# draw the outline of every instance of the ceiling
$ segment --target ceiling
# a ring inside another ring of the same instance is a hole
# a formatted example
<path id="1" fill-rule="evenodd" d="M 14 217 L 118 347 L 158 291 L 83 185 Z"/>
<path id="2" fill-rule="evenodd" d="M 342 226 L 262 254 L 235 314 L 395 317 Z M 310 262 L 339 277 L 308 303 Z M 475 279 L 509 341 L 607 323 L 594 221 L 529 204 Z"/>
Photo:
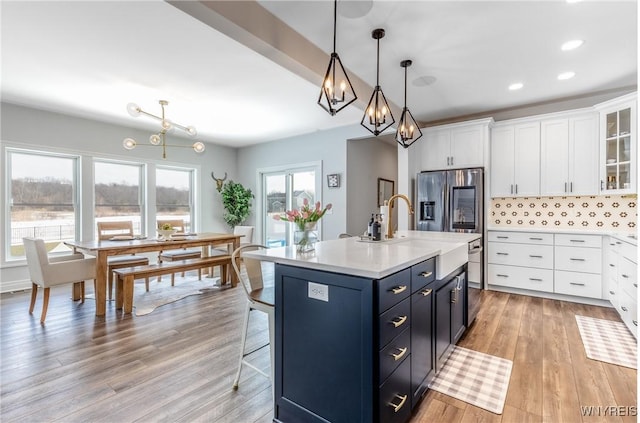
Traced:
<path id="1" fill-rule="evenodd" d="M 427 123 L 565 99 L 635 89 L 637 82 L 637 3 L 633 1 L 585 1 L 571 4 L 564 1 L 345 1 L 338 2 L 337 50 L 354 83 L 359 100 L 332 118 L 315 103 L 332 48 L 333 2 L 326 1 L 264 1 L 202 2 L 174 1 L 0 2 L 2 49 L 2 101 L 155 131 L 158 122 L 144 117 L 132 118 L 125 109 L 129 101 L 139 104 L 147 113 L 160 114 L 159 99 L 168 100 L 167 117 L 178 124 L 196 126 L 199 140 L 235 147 L 239 147 L 360 122 L 376 78 L 376 43 L 370 31 L 384 27 L 387 36 L 380 40 L 380 85 L 397 113 L 403 102 L 403 71 L 400 60 L 414 60 L 408 71 L 408 105 L 418 121 Z M 574 51 L 560 51 L 562 42 L 582 38 L 585 44 Z M 557 74 L 568 71 L 577 73 L 573 79 L 558 81 Z M 509 92 L 508 85 L 522 81 L 524 88 Z"/>

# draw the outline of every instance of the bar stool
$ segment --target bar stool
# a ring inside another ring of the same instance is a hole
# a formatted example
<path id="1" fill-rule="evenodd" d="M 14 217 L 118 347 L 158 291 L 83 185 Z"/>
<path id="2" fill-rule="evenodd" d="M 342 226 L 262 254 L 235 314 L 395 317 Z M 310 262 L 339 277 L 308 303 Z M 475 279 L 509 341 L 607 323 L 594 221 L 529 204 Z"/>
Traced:
<path id="1" fill-rule="evenodd" d="M 250 244 L 237 248 L 232 254 L 232 264 L 246 295 L 247 300 L 242 329 L 240 354 L 239 359 L 238 370 L 233 383 L 233 389 L 237 391 L 242 368 L 245 365 L 255 370 L 266 377 L 270 377 L 272 385 L 272 396 L 274 392 L 274 352 L 273 348 L 275 343 L 275 309 L 274 305 L 275 299 L 274 286 L 265 287 L 263 281 L 262 264 L 261 260 L 247 257 L 242 257 L 242 253 L 247 250 L 266 249 L 266 246 L 255 244 Z M 249 352 L 245 352 L 249 319 L 251 310 L 257 310 L 268 314 L 269 344 L 264 345 Z M 255 366 L 245 360 L 248 355 L 261 349 L 268 345 L 270 348 L 271 370 L 270 376 Z M 246 273 L 242 273 L 240 269 L 240 263 L 244 264 Z"/>

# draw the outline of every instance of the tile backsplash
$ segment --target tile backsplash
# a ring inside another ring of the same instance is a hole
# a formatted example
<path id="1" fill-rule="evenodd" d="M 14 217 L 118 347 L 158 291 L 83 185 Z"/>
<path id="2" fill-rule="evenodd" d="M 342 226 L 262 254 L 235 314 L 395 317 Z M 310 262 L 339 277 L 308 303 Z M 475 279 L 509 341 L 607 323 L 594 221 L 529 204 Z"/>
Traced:
<path id="1" fill-rule="evenodd" d="M 582 228 L 593 231 L 635 232 L 637 223 L 637 197 L 633 195 L 606 195 L 608 196 L 543 197 L 497 198 L 491 199 L 488 219 L 489 227 L 529 228 L 562 229 L 577 229 Z"/>

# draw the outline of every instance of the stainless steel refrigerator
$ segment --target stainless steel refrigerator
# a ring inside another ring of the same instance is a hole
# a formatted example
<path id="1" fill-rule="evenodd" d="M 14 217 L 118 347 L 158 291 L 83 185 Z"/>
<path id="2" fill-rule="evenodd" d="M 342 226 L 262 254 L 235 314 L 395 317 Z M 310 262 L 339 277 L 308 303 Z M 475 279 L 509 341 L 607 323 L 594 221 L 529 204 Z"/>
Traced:
<path id="1" fill-rule="evenodd" d="M 429 171 L 418 173 L 416 181 L 417 192 L 416 196 L 417 200 L 416 226 L 417 230 L 447 232 L 477 233 L 481 236 L 480 240 L 469 243 L 469 261 L 467 278 L 469 287 L 468 304 L 468 324 L 472 322 L 476 315 L 479 302 L 479 290 L 483 288 L 483 255 L 482 242 L 484 213 L 484 172 L 482 168 L 472 168 L 442 171 Z"/>

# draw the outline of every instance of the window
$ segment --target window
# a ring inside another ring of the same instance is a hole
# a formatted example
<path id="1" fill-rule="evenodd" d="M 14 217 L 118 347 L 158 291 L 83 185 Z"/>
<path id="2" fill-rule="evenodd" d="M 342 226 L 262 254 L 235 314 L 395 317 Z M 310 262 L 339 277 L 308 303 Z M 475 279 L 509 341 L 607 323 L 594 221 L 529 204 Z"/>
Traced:
<path id="1" fill-rule="evenodd" d="M 185 229 L 188 233 L 194 231 L 191 222 L 193 222 L 193 191 L 194 171 L 190 169 L 163 167 L 157 166 L 156 171 L 156 220 L 166 220 L 179 219 L 185 221 Z"/>
<path id="2" fill-rule="evenodd" d="M 95 196 L 95 222 L 108 221 L 127 220 L 133 222 L 134 234 L 144 234 L 144 194 L 143 165 L 119 162 L 101 161 L 96 160 L 94 164 Z"/>
<path id="3" fill-rule="evenodd" d="M 42 153 L 23 150 L 7 149 L 7 179 L 10 185 L 8 190 L 10 194 L 9 207 L 9 236 L 6 242 L 7 260 L 24 259 L 23 237 L 35 237 L 44 239 L 48 251 L 55 253 L 69 250 L 62 242 L 74 239 L 78 225 L 78 208 L 76 204 L 77 193 L 78 156 Z"/>

